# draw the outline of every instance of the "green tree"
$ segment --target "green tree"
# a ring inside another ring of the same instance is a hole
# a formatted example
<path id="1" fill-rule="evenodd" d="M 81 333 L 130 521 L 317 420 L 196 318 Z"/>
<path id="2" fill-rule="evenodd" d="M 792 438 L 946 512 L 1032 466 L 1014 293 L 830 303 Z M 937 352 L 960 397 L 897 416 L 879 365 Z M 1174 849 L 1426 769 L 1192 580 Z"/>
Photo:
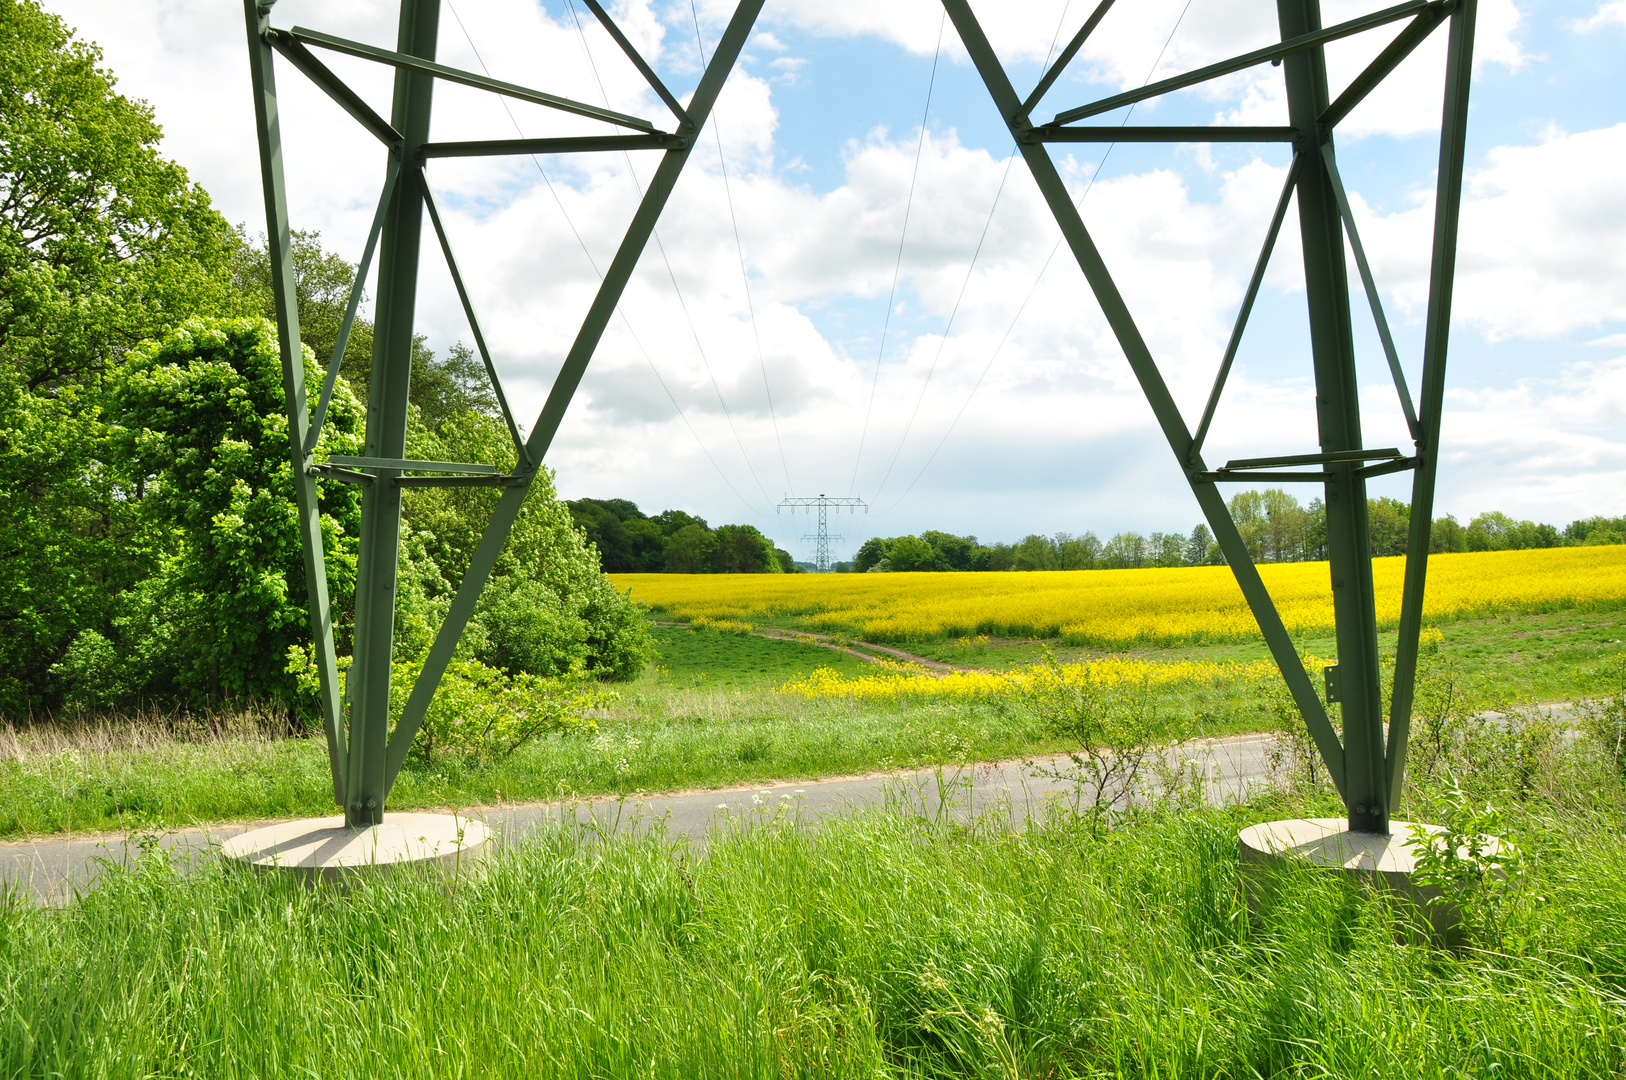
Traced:
<path id="1" fill-rule="evenodd" d="M 1265 500 L 1260 492 L 1250 490 L 1234 493 L 1228 505 L 1232 518 L 1251 558 L 1256 562 L 1264 560 L 1266 552 L 1266 529 Z"/>
<path id="2" fill-rule="evenodd" d="M 554 675 L 578 668 L 607 679 L 635 677 L 653 655 L 653 645 L 639 607 L 602 575 L 598 556 L 575 526 L 569 508 L 557 498 L 551 469 L 539 470 L 460 646 L 464 654 L 515 674 Z M 403 499 L 404 521 L 415 541 L 403 544 L 400 608 L 414 606 L 425 614 L 419 645 L 403 634 L 402 660 L 427 646 L 466 571 L 499 496 L 491 488 L 413 488 Z M 415 406 L 410 413 L 407 455 L 423 459 L 483 462 L 508 471 L 515 464 L 515 453 L 504 422 L 489 415 L 469 410 L 431 430 L 421 423 Z"/>
<path id="3" fill-rule="evenodd" d="M 1393 498 L 1381 497 L 1368 500 L 1368 516 L 1371 553 L 1374 557 L 1400 555 L 1406 554 L 1410 524 L 1410 505 Z"/>
<path id="4" fill-rule="evenodd" d="M 261 318 L 227 320 L 191 319 L 159 340 L 136 348 L 116 376 L 110 415 L 126 474 L 140 478 L 146 492 L 139 506 L 148 543 L 163 552 L 156 572 L 127 593 L 118 623 L 126 669 L 125 682 L 134 696 L 175 698 L 212 705 L 231 699 L 293 701 L 295 687 L 285 669 L 289 646 L 309 645 L 305 581 L 289 455 L 280 355 L 274 326 Z M 330 594 L 342 610 L 353 594 L 360 497 L 355 486 L 329 482 L 319 485 Z M 342 387 L 335 394 L 317 453 L 360 453 L 363 411 Z M 307 350 L 306 378 L 318 371 Z"/>
<path id="5" fill-rule="evenodd" d="M 1213 537 L 1206 525 L 1197 524 L 1186 541 L 1183 557 L 1184 564 L 1190 566 L 1204 565 L 1218 558 L 1218 549 Z"/>
<path id="6" fill-rule="evenodd" d="M 1057 560 L 1054 546 L 1050 538 L 1035 534 L 1030 534 L 1014 546 L 1010 568 L 1019 571 L 1052 570 L 1057 569 Z"/>
<path id="7" fill-rule="evenodd" d="M 889 569 L 894 572 L 940 571 L 948 568 L 939 552 L 928 542 L 916 536 L 901 536 L 891 542 L 888 558 Z"/>
<path id="8" fill-rule="evenodd" d="M 672 573 L 705 573 L 711 571 L 717 543 L 711 531 L 702 524 L 695 523 L 683 526 L 667 537 L 664 554 L 666 572 Z"/>
<path id="9" fill-rule="evenodd" d="M 1449 514 L 1432 522 L 1430 536 L 1430 553 L 1464 552 L 1468 550 L 1466 530 L 1457 521 L 1453 515 Z"/>
<path id="10" fill-rule="evenodd" d="M 718 527 L 713 533 L 714 549 L 711 569 L 718 573 L 783 573 L 770 540 L 752 525 L 724 525 Z"/>
<path id="11" fill-rule="evenodd" d="M 56 699 L 49 671 L 81 628 L 112 635 L 113 600 L 151 567 L 153 554 L 133 547 L 139 497 L 109 467 L 103 379 L 134 344 L 191 314 L 231 314 L 241 309 L 227 271 L 238 237 L 181 168 L 158 155 L 160 130 L 146 104 L 121 97 L 95 46 L 74 39 L 63 21 L 28 0 L 0 0 L 0 714 L 21 715 L 52 707 Z"/>
<path id="12" fill-rule="evenodd" d="M 1082 570 L 1095 568 L 1102 556 L 1102 544 L 1093 532 L 1087 532 L 1081 536 L 1075 537 L 1065 533 L 1058 533 L 1055 539 L 1058 557 L 1058 568 L 1066 570 Z"/>
<path id="13" fill-rule="evenodd" d="M 872 537 L 862 544 L 855 555 L 852 570 L 856 573 L 868 572 L 887 559 L 893 541 L 878 537 Z"/>

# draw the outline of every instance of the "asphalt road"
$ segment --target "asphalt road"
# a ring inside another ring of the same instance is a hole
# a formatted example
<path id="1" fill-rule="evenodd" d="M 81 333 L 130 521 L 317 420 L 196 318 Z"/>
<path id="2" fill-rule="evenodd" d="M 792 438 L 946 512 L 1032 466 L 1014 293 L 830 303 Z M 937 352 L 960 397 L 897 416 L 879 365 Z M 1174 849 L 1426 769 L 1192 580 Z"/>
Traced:
<path id="1" fill-rule="evenodd" d="M 1070 806 L 1081 793 L 1078 785 L 1042 775 L 1044 765 L 1069 763 L 1064 758 L 1030 763 L 998 763 L 907 773 L 881 774 L 806 782 L 776 782 L 747 787 L 557 803 L 520 804 L 459 810 L 491 824 L 503 844 L 517 843 L 540 830 L 567 826 L 616 831 L 646 827 L 659 819 L 671 835 L 683 834 L 701 854 L 714 828 L 731 821 L 749 823 L 784 803 L 812 826 L 826 818 L 861 808 L 895 806 L 936 814 L 948 803 L 947 812 L 963 817 L 995 811 L 1008 812 L 1018 825 L 1054 800 Z M 38 903 L 61 906 L 92 887 L 109 866 L 123 865 L 145 845 L 156 845 L 171 853 L 182 867 L 213 859 L 221 841 L 271 822 L 212 825 L 143 835 L 119 834 L 0 844 L 0 888 L 16 890 Z M 1268 736 L 1245 736 L 1185 744 L 1170 753 L 1169 764 L 1194 766 L 1206 799 L 1217 804 L 1242 798 L 1268 778 Z"/>

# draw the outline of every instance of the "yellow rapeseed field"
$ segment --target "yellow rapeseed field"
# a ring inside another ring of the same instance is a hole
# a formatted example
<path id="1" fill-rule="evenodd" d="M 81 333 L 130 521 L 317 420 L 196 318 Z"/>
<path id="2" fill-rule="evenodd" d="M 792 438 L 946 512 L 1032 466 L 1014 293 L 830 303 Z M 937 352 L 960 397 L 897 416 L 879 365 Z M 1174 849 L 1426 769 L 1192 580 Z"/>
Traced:
<path id="1" fill-rule="evenodd" d="M 613 580 L 637 599 L 673 617 L 771 622 L 879 641 L 927 640 L 973 634 L 1058 638 L 1068 643 L 1106 647 L 1236 640 L 1257 637 L 1257 627 L 1228 567 L 1008 573 L 915 573 L 800 575 L 614 575 Z M 1503 612 L 1626 605 L 1626 546 L 1587 547 L 1438 555 L 1431 558 L 1425 615 L 1434 621 Z M 1327 563 L 1266 564 L 1260 569 L 1288 629 L 1296 633 L 1331 631 L 1333 618 Z M 1374 560 L 1379 617 L 1389 626 L 1399 618 L 1404 558 Z"/>
<path id="2" fill-rule="evenodd" d="M 1203 661 L 1157 662 L 1131 658 L 1111 657 L 1050 667 L 1034 665 L 1005 672 L 979 671 L 929 672 L 917 665 L 884 663 L 875 674 L 847 677 L 827 667 L 785 683 L 780 690 L 813 699 L 838 698 L 877 702 L 905 700 L 979 700 L 999 697 L 1056 679 L 1075 685 L 1088 681 L 1104 686 L 1144 685 L 1149 687 L 1202 685 L 1215 687 L 1238 683 L 1249 684 L 1278 677 L 1274 662 L 1222 663 Z M 1317 670 L 1326 662 L 1312 659 L 1311 666 Z"/>

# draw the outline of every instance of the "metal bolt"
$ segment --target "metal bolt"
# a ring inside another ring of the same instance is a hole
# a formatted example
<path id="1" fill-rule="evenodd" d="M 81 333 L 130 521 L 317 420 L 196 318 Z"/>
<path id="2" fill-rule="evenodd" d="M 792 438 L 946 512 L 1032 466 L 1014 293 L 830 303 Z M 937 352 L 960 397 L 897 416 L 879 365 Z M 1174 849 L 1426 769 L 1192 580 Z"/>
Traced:
<path id="1" fill-rule="evenodd" d="M 367 798 L 365 805 L 366 809 L 371 810 L 377 807 L 378 803 L 376 798 Z"/>

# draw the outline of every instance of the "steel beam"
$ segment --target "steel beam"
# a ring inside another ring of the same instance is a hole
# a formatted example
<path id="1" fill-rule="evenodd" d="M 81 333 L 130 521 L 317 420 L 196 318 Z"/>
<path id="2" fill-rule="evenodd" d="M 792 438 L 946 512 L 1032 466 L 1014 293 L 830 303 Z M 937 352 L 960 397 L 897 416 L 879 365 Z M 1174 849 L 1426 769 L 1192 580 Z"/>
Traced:
<path id="1" fill-rule="evenodd" d="M 1029 126 L 1019 115 L 1020 102 L 993 49 L 966 0 L 942 0 L 1000 115 L 1005 118 L 1039 189 L 1073 253 L 1137 379 L 1171 450 L 1190 479 L 1192 490 L 1211 527 L 1249 606 L 1341 794 L 1344 787 L 1343 749 L 1294 644 L 1279 615 L 1215 484 L 1198 478 L 1204 470 L 1200 456 L 1191 454 L 1191 437 L 1144 340 L 1043 143 L 1021 141 L 1020 136 Z"/>
<path id="2" fill-rule="evenodd" d="M 518 515 L 530 483 L 543 459 L 692 149 L 695 136 L 705 124 L 765 0 L 741 0 L 692 96 L 687 112 L 689 119 L 679 133 L 685 136 L 684 147 L 667 151 L 649 184 L 563 364 L 525 447 L 529 460 L 516 468 L 514 485 L 505 489 L 444 619 L 390 741 L 384 781 L 387 789 L 398 773 L 479 596 Z"/>
<path id="3" fill-rule="evenodd" d="M 402 496 L 397 469 L 379 467 L 376 482 L 363 489 L 356 596 L 354 657 L 347 682 L 350 710 L 346 820 L 353 827 L 377 824 L 383 817 L 386 796 L 385 757 L 391 719 L 390 694 Z M 423 218 L 422 180 L 417 168 L 402 168 L 381 235 L 372 367 L 370 375 L 364 457 L 374 459 L 405 459 L 416 294 Z M 429 134 L 434 81 L 432 73 L 399 64 L 395 75 L 391 125 L 403 134 L 402 158 L 409 162 Z M 401 0 L 398 34 L 398 52 L 431 61 L 436 51 L 441 0 Z"/>
<path id="4" fill-rule="evenodd" d="M 306 467 L 307 406 L 291 240 L 281 156 L 279 111 L 271 47 L 266 37 L 268 4 L 263 10 L 257 0 L 245 0 L 244 6 L 267 229 L 266 238 L 272 281 L 288 422 L 290 477 L 294 490 L 307 590 L 308 615 L 319 682 L 318 702 L 328 748 L 335 802 L 346 804 L 346 778 L 341 765 L 347 752 L 339 702 L 339 681 L 327 589 L 327 577 L 321 529 L 319 497 L 316 482 Z"/>
<path id="5" fill-rule="evenodd" d="M 1140 125 L 1072 127 L 1051 124 L 1033 128 L 1023 136 L 1030 141 L 1064 143 L 1217 142 L 1294 142 L 1300 133 L 1292 127 L 1205 125 L 1167 126 Z"/>
<path id="6" fill-rule="evenodd" d="M 1425 327 L 1416 468 L 1414 472 L 1411 517 L 1388 738 L 1388 786 L 1397 796 L 1402 788 L 1413 699 L 1434 502 L 1460 211 L 1477 0 L 1460 0 L 1451 19 L 1436 196 L 1429 301 Z"/>
<path id="7" fill-rule="evenodd" d="M 1324 148 L 1331 145 L 1331 131 L 1319 127 L 1317 119 L 1327 106 L 1327 74 L 1321 45 L 1292 52 L 1283 59 L 1289 118 L 1295 127 L 1313 135 L 1316 146 L 1301 153 L 1297 195 L 1315 382 L 1319 443 L 1326 454 L 1362 449 L 1359 395 L 1342 222 Z M 1382 700 L 1365 483 L 1352 461 L 1329 461 L 1325 492 L 1328 555 L 1338 644 L 1339 706 L 1342 715 L 1346 803 L 1351 830 L 1387 834 L 1389 802 L 1384 764 Z M 1281 34 L 1285 41 L 1312 39 L 1321 31 L 1320 0 L 1276 0 Z"/>
<path id="8" fill-rule="evenodd" d="M 295 26 L 288 34 L 297 41 L 396 67 L 399 74 L 404 71 L 427 75 L 520 100 L 642 131 L 654 132 L 653 124 L 641 118 L 578 102 L 566 98 L 439 64 L 400 47 L 394 52 L 370 46 L 340 37 Z"/>
<path id="9" fill-rule="evenodd" d="M 1026 118 L 1054 83 L 1112 7 L 1114 0 L 1101 0 L 1080 29 L 1068 43 L 1052 65 L 1043 75 L 1033 91 L 1020 107 L 1018 116 Z"/>
<path id="10" fill-rule="evenodd" d="M 1115 95 L 1090 104 L 1059 113 L 1052 122 L 1059 126 L 1198 84 L 1266 62 L 1282 60 L 1309 50 L 1318 50 L 1327 43 L 1416 15 L 1433 6 L 1428 0 L 1409 0 L 1409 2 L 1323 29 L 1318 24 L 1314 30 L 1285 39 L 1278 45 L 1270 46 L 1184 74 Z"/>

